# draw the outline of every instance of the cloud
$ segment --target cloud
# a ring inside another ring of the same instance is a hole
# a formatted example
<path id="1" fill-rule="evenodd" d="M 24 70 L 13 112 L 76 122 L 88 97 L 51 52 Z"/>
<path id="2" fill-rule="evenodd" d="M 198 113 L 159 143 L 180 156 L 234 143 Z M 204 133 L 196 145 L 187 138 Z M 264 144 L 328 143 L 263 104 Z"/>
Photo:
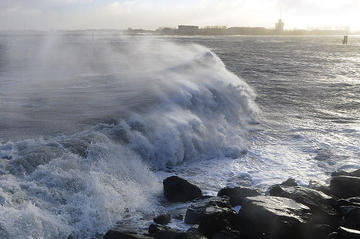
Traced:
<path id="1" fill-rule="evenodd" d="M 356 27 L 357 19 L 357 13 L 360 8 L 360 0 L 319 0 L 315 1 L 311 0 L 185 0 L 179 1 L 169 0 L 43 0 L 0 0 L 0 29 L 15 28 L 22 29 L 26 24 L 27 28 L 44 29 L 50 29 L 109 28 L 124 29 L 128 27 L 153 29 L 162 26 L 174 27 L 178 24 L 215 25 L 240 26 L 259 26 L 272 27 L 279 16 L 281 7 L 287 28 L 297 27 L 301 28 L 313 25 L 342 25 L 352 24 Z"/>

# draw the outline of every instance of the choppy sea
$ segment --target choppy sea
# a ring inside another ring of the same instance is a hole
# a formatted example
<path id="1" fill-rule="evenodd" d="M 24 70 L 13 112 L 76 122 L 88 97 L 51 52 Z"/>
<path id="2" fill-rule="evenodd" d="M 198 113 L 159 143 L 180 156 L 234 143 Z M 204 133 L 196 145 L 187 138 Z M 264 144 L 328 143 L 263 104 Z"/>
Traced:
<path id="1" fill-rule="evenodd" d="M 25 33 L 0 33 L 0 238 L 67 238 L 70 234 L 75 238 L 93 238 L 117 224 L 126 224 L 145 229 L 153 216 L 167 209 L 162 194 L 162 180 L 169 175 L 179 175 L 200 186 L 207 195 L 214 195 L 223 186 L 238 185 L 254 187 L 264 191 L 271 185 L 293 177 L 303 186 L 315 181 L 324 184 L 332 171 L 358 169 L 360 165 L 360 37 L 350 35 L 350 45 L 342 45 L 342 36 L 270 37 L 251 36 L 207 37 L 124 36 L 115 32 L 67 32 L 45 34 Z M 179 221 L 173 219 L 173 226 L 181 228 L 187 227 Z"/>

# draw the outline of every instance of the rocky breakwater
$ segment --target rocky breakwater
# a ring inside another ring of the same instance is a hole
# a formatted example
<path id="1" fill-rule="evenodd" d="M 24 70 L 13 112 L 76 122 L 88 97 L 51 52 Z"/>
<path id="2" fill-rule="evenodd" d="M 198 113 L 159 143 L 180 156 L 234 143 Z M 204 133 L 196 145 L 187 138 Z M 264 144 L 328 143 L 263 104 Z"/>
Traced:
<path id="1" fill-rule="evenodd" d="M 221 189 L 216 197 L 203 196 L 200 188 L 184 179 L 174 176 L 164 179 L 164 196 L 170 202 L 183 202 L 192 201 L 185 213 L 184 222 L 193 226 L 187 231 L 180 231 L 164 225 L 171 221 L 170 214 L 161 215 L 154 219 L 154 224 L 150 225 L 148 233 L 144 234 L 124 231 L 120 228 L 114 228 L 105 234 L 104 239 L 139 239 L 143 238 L 166 239 L 354 239 L 360 238 L 360 170 L 353 172 L 336 172 L 332 174 L 329 185 L 319 185 L 312 183 L 307 186 L 298 186 L 295 179 L 290 179 L 280 184 L 271 186 L 266 193 L 261 193 L 255 189 L 241 187 L 225 188 Z M 241 208 L 238 212 L 233 209 Z"/>

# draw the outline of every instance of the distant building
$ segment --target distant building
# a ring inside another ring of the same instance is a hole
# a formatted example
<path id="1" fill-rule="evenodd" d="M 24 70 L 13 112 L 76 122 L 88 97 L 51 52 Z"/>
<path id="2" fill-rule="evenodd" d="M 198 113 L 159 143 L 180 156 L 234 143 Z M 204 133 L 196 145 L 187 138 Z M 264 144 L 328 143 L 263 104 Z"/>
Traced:
<path id="1" fill-rule="evenodd" d="M 199 32 L 202 35 L 226 35 L 226 33 L 227 27 L 225 26 L 207 26 L 205 27 L 200 29 Z"/>
<path id="2" fill-rule="evenodd" d="M 195 31 L 199 30 L 199 26 L 185 25 L 179 25 L 178 28 L 179 31 Z"/>
<path id="3" fill-rule="evenodd" d="M 284 30 L 284 21 L 283 23 L 282 19 L 279 19 L 277 23 L 275 25 L 275 31 L 278 33 L 282 33 Z"/>
<path id="4" fill-rule="evenodd" d="M 192 35 L 198 34 L 199 30 L 199 26 L 185 25 L 179 25 L 178 28 L 178 32 L 179 34 Z"/>

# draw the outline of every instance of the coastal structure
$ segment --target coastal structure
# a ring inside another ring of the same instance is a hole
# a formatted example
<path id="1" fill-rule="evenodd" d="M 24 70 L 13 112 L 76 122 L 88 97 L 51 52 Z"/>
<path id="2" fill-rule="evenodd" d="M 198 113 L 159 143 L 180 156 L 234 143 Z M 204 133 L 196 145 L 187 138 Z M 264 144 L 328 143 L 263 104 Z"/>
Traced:
<path id="1" fill-rule="evenodd" d="M 199 26 L 187 25 L 179 25 L 178 27 L 178 31 L 180 34 L 191 35 L 196 34 L 199 30 L 200 29 Z"/>
<path id="2" fill-rule="evenodd" d="M 195 25 L 180 25 L 176 28 L 164 27 L 159 28 L 153 31 L 149 30 L 137 29 L 133 29 L 129 28 L 126 32 L 128 34 L 145 34 L 168 35 L 349 35 L 351 30 L 347 27 L 329 28 L 318 28 L 303 30 L 302 29 L 286 30 L 284 29 L 285 24 L 281 16 L 275 24 L 275 28 L 255 27 L 236 27 L 216 26 L 210 26 L 202 27 Z"/>
<path id="3" fill-rule="evenodd" d="M 276 24 L 275 22 L 275 32 L 278 33 L 283 33 L 284 31 L 284 25 L 285 25 L 281 18 L 280 18 Z"/>

